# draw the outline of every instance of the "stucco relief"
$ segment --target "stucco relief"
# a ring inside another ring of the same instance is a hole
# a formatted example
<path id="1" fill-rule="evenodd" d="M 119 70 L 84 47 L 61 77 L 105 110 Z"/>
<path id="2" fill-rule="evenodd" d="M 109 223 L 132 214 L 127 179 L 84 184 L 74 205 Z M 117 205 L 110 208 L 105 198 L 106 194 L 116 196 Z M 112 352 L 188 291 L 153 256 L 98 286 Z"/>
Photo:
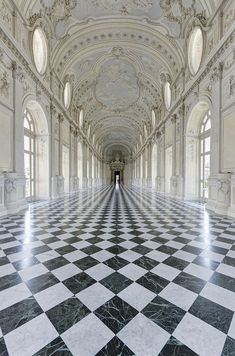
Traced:
<path id="1" fill-rule="evenodd" d="M 9 76 L 7 72 L 5 71 L 1 74 L 0 75 L 0 94 L 5 97 L 7 98 L 9 97 L 9 93 L 10 85 Z"/>
<path id="2" fill-rule="evenodd" d="M 111 59 L 104 63 L 100 70 L 96 85 L 95 91 L 96 99 L 108 108 L 112 110 L 125 110 L 127 109 L 138 100 L 140 93 L 140 89 L 138 83 L 138 79 L 136 75 L 134 67 L 129 63 L 122 59 Z"/>
<path id="3" fill-rule="evenodd" d="M 152 0 L 90 0 L 92 4 L 99 8 L 106 10 L 111 10 L 117 12 L 121 14 L 129 14 L 130 11 L 141 9 L 148 10 L 153 6 L 154 1 Z"/>
<path id="4" fill-rule="evenodd" d="M 230 77 L 227 81 L 225 85 L 225 89 L 226 97 L 229 98 L 235 94 L 235 76 L 230 76 Z"/>

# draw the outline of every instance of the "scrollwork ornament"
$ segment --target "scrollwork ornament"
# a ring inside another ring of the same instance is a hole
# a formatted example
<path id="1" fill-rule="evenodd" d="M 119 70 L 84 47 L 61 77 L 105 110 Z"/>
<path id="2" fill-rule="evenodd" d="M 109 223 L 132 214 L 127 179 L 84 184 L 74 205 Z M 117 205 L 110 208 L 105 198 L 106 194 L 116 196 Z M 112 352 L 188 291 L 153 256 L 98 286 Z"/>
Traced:
<path id="1" fill-rule="evenodd" d="M 9 194 L 13 192 L 14 191 L 16 191 L 16 181 L 15 179 L 11 179 L 9 178 L 5 180 L 5 192 Z"/>
<path id="2" fill-rule="evenodd" d="M 230 190 L 230 181 L 228 180 L 219 180 L 217 183 L 217 187 L 218 191 L 222 193 L 226 196 L 229 194 Z"/>

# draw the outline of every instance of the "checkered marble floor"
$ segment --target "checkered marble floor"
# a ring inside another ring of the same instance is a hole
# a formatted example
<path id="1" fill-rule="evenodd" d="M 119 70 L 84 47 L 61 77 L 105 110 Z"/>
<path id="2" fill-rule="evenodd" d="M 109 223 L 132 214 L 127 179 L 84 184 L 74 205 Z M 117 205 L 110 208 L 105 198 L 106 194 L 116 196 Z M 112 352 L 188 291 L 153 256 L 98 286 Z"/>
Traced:
<path id="1" fill-rule="evenodd" d="M 0 220 L 0 355 L 21 356 L 40 355 L 115 356 L 120 355 L 159 356 L 235 356 L 235 221 L 229 218 L 206 213 L 203 205 L 175 200 L 144 190 L 114 187 L 103 187 L 98 190 L 87 191 L 55 201 L 33 204 L 26 213 L 7 217 Z"/>

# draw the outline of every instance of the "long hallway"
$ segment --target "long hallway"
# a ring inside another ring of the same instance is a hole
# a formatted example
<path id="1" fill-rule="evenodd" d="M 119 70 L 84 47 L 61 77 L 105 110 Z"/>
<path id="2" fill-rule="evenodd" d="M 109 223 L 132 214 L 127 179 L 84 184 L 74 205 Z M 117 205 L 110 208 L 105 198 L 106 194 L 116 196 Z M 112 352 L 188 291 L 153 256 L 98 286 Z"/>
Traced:
<path id="1" fill-rule="evenodd" d="M 121 188 L 117 185 L 100 188 L 96 190 L 84 190 L 74 195 L 48 202 L 32 204 L 24 214 L 11 215 L 0 220 L 0 355 L 21 356 L 41 355 L 114 356 L 120 355 L 155 356 L 191 356 L 196 355 L 207 356 L 234 355 L 235 339 L 235 222 L 231 218 L 206 213 L 203 205 L 171 199 L 150 191 L 133 188 Z"/>

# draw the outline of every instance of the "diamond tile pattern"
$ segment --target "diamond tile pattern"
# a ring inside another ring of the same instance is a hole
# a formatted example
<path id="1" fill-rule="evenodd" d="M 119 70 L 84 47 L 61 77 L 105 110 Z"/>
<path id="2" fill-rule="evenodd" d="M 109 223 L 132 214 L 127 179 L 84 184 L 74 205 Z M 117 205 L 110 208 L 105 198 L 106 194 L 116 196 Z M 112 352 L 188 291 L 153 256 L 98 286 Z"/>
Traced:
<path id="1" fill-rule="evenodd" d="M 133 355 L 141 356 L 196 355 L 230 356 L 235 354 L 235 220 L 205 212 L 203 204 L 179 201 L 162 196 L 152 191 L 110 186 L 95 190 L 84 190 L 75 195 L 52 201 L 31 204 L 29 212 L 6 217 L 0 220 L 0 354 L 5 356 L 58 355 L 100 356 Z"/>

